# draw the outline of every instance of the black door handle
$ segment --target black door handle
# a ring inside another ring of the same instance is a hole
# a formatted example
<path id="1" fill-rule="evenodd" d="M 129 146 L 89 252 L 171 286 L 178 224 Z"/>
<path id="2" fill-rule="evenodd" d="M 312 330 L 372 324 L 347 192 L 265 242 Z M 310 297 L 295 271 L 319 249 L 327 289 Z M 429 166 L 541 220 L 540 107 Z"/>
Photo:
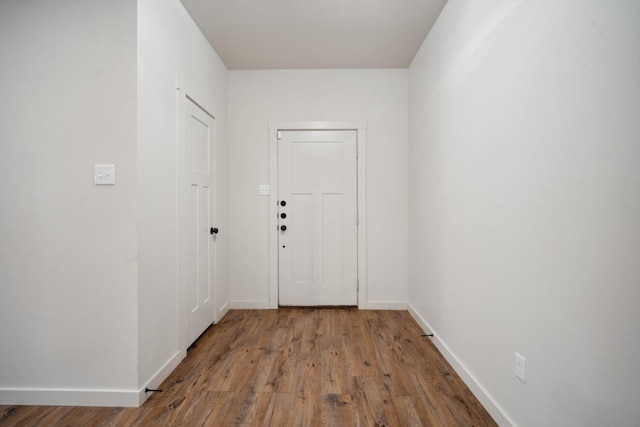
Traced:
<path id="1" fill-rule="evenodd" d="M 281 231 L 286 231 L 287 228 L 286 225 L 282 225 L 280 228 Z"/>
<path id="2" fill-rule="evenodd" d="M 280 217 L 284 219 L 284 217 L 285 219 L 287 215 L 286 214 L 286 213 L 282 213 L 281 212 Z"/>
<path id="3" fill-rule="evenodd" d="M 284 207 L 285 205 L 286 207 L 286 200 L 285 202 L 284 200 L 280 202 L 280 205 Z"/>
<path id="4" fill-rule="evenodd" d="M 211 235 L 218 234 L 219 230 L 218 228 L 214 227 L 213 226 L 210 230 Z"/>

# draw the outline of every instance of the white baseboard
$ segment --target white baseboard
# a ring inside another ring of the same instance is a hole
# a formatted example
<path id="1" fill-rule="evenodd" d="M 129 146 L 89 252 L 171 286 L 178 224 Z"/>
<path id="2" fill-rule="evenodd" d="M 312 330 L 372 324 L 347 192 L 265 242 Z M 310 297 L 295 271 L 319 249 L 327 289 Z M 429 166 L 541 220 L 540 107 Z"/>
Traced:
<path id="1" fill-rule="evenodd" d="M 142 405 L 153 393 L 146 393 L 145 388 L 157 389 L 160 385 L 175 369 L 186 356 L 186 351 L 178 351 L 159 369 L 152 376 L 138 391 L 138 401 L 136 406 Z"/>
<path id="2" fill-rule="evenodd" d="M 8 389 L 4 388 L 0 390 L 0 405 L 26 405 L 49 406 L 88 406 L 111 407 L 135 407 L 139 406 L 139 394 L 137 390 L 106 390 L 84 389 L 38 389 L 34 388 L 28 389 Z"/>
<path id="3" fill-rule="evenodd" d="M 80 406 L 115 407 L 138 407 L 144 403 L 152 393 L 145 393 L 146 388 L 157 388 L 179 364 L 186 357 L 186 352 L 176 352 L 142 387 L 138 390 L 114 390 L 80 389 L 10 389 L 4 388 L 0 389 L 0 405 L 25 405 Z"/>
<path id="4" fill-rule="evenodd" d="M 231 309 L 270 309 L 271 307 L 269 301 L 261 300 L 238 300 L 234 301 L 232 300 L 229 304 Z"/>
<path id="5" fill-rule="evenodd" d="M 436 347 L 449 363 L 475 396 L 500 426 L 514 426 L 516 425 L 486 390 L 466 368 L 433 329 L 429 325 L 426 321 L 415 309 L 411 304 L 408 304 L 408 311 L 424 332 L 433 334 L 432 341 Z"/>
<path id="6" fill-rule="evenodd" d="M 368 310 L 407 310 L 408 305 L 406 301 L 367 301 L 364 305 L 360 306 L 359 305 L 359 309 Z"/>
<path id="7" fill-rule="evenodd" d="M 367 310 L 407 310 L 407 301 L 368 301 L 363 305 L 361 305 L 357 308 Z M 229 306 L 230 309 L 270 309 L 272 308 L 269 301 L 259 300 L 238 300 L 234 301 L 230 301 Z"/>

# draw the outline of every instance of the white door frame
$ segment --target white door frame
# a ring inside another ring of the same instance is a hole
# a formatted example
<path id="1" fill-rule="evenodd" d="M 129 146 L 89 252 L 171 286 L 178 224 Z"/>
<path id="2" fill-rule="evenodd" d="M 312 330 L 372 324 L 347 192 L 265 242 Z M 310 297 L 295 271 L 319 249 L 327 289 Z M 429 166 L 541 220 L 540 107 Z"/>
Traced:
<path id="1" fill-rule="evenodd" d="M 358 153 L 357 158 L 357 187 L 358 221 L 357 231 L 358 237 L 358 255 L 357 259 L 358 285 L 358 308 L 365 308 L 367 299 L 366 260 L 366 137 L 367 122 L 327 121 L 311 121 L 289 122 L 275 121 L 268 124 L 269 141 L 269 171 L 270 177 L 269 218 L 269 263 L 270 277 L 269 308 L 278 308 L 279 295 L 278 250 L 278 145 L 277 131 L 293 130 L 355 130 L 357 134 Z"/>

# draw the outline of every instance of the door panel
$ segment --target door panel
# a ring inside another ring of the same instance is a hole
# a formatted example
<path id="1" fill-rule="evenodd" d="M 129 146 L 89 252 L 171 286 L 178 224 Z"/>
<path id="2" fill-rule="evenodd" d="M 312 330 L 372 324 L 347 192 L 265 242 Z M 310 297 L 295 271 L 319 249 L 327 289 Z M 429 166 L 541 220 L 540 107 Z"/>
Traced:
<path id="1" fill-rule="evenodd" d="M 313 276 L 313 225 L 312 221 L 313 213 L 313 201 L 312 194 L 292 194 L 292 208 L 290 211 L 290 221 L 282 220 L 282 224 L 291 223 L 291 231 L 296 230 L 296 233 L 290 233 L 292 263 L 291 267 L 293 271 L 291 281 L 296 284 L 312 284 Z M 283 235 L 283 245 L 285 239 Z"/>
<path id="2" fill-rule="evenodd" d="M 181 211 L 180 262 L 180 274 L 184 308 L 187 322 L 186 343 L 187 347 L 197 339 L 207 327 L 215 321 L 215 256 L 214 237 L 209 233 L 213 223 L 214 188 L 213 161 L 213 135 L 214 119 L 188 98 L 186 98 L 186 119 L 180 167 L 180 207 Z"/>
<path id="3" fill-rule="evenodd" d="M 282 131 L 278 146 L 278 183 L 279 199 L 287 204 L 279 207 L 279 226 L 285 226 L 286 230 L 279 229 L 279 304 L 284 305 L 357 305 L 357 140 L 355 131 Z"/>
<path id="4" fill-rule="evenodd" d="M 322 227 L 323 237 L 323 270 L 322 274 L 323 280 L 326 284 L 340 284 L 344 279 L 344 257 L 343 236 L 336 230 L 343 230 L 344 226 L 344 219 L 342 214 L 344 211 L 343 194 L 323 194 L 323 222 Z"/>
<path id="5" fill-rule="evenodd" d="M 197 303 L 194 307 L 195 310 L 202 306 L 206 306 L 211 300 L 211 271 L 213 263 L 211 257 L 211 237 L 208 231 L 210 222 L 210 188 L 206 186 L 202 186 L 199 190 L 199 200 L 198 207 L 199 211 L 198 220 L 198 233 L 197 238 L 199 247 L 198 254 L 198 299 Z M 208 325 L 213 321 L 212 317 Z"/>

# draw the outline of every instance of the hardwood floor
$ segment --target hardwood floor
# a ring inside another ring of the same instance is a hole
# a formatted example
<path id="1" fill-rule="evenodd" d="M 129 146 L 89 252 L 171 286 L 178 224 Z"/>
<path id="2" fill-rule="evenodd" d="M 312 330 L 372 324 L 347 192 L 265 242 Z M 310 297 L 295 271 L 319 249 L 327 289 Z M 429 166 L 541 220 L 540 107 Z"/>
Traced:
<path id="1" fill-rule="evenodd" d="M 285 309 L 277 310 L 231 310 L 219 324 L 208 329 L 190 349 L 187 357 L 160 387 L 164 392 L 153 394 L 141 408 L 132 408 L 0 406 L 0 426 L 297 426 L 491 426 L 496 424 L 436 349 L 406 311 L 361 311 L 349 308 Z"/>

